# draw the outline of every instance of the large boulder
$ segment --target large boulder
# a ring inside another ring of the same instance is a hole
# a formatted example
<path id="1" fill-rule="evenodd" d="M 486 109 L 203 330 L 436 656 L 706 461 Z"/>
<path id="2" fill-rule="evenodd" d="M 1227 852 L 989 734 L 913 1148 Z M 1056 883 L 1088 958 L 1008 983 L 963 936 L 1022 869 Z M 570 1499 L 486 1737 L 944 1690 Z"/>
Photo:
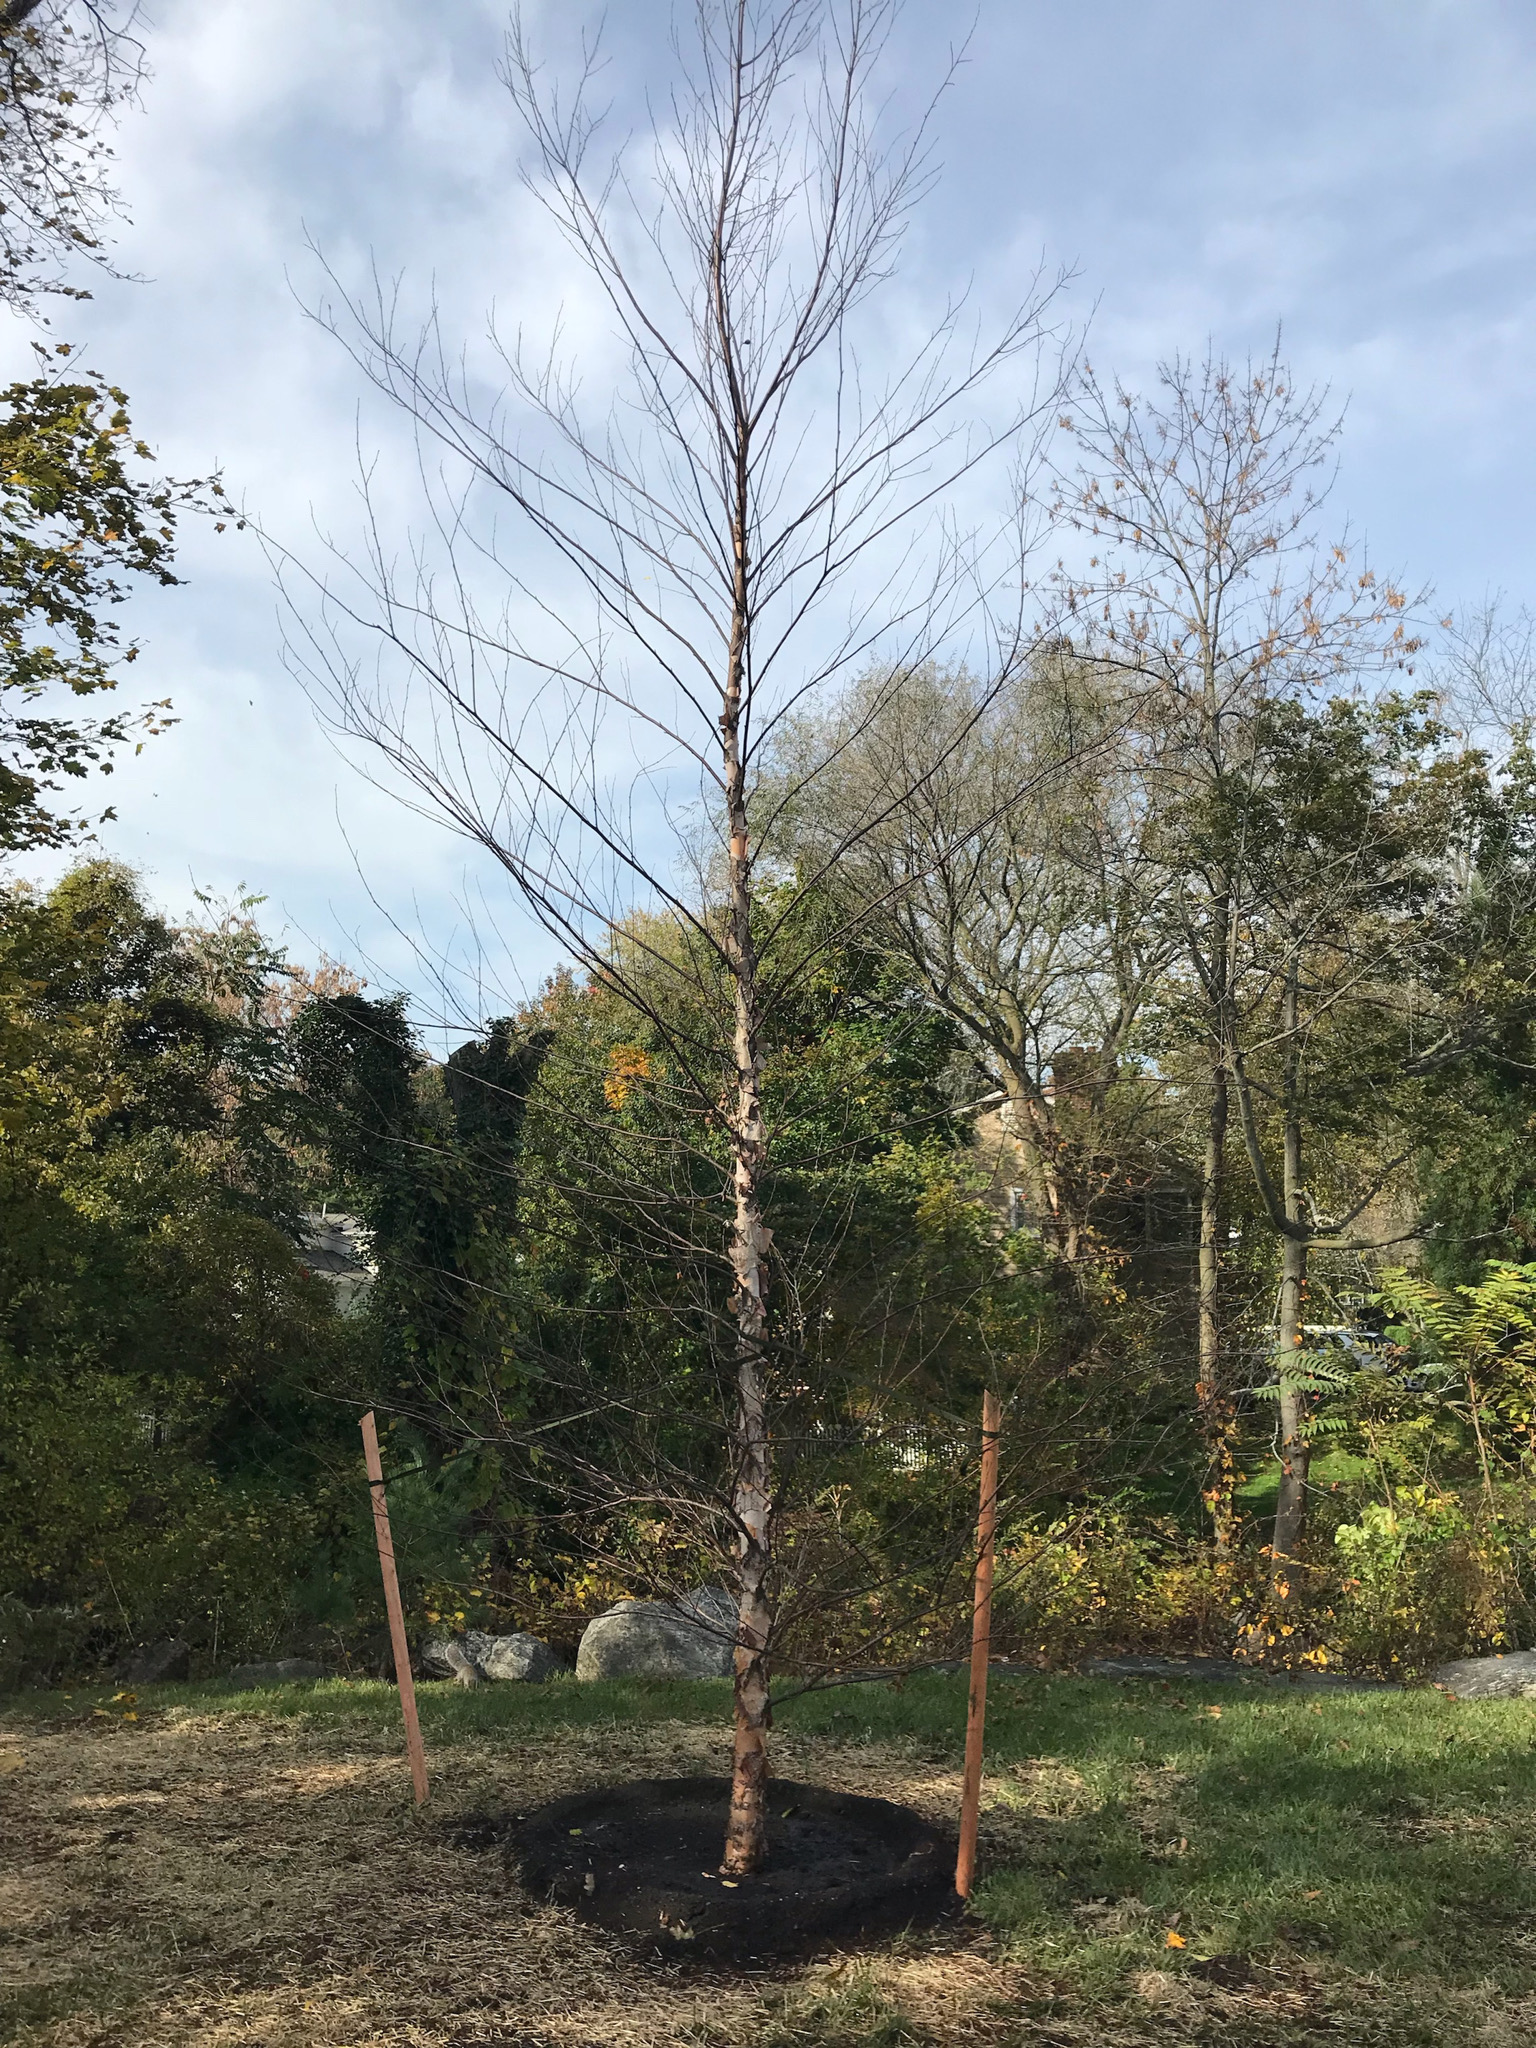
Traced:
<path id="1" fill-rule="evenodd" d="M 1430 1673 L 1432 1682 L 1458 1697 L 1467 1699 L 1486 1698 L 1536 1697 L 1536 1651 L 1523 1651 L 1447 1662 Z"/>
<path id="2" fill-rule="evenodd" d="M 136 1647 L 117 1666 L 116 1677 L 120 1683 L 132 1685 L 186 1681 L 190 1671 L 190 1645 L 179 1637 Z"/>
<path id="3" fill-rule="evenodd" d="M 458 1636 L 440 1635 L 428 1638 L 422 1645 L 423 1669 L 437 1676 L 451 1676 L 461 1684 L 472 1685 L 482 1680 L 496 1681 L 543 1682 L 563 1667 L 555 1651 L 541 1639 L 522 1633 L 495 1635 L 470 1629 Z"/>
<path id="4" fill-rule="evenodd" d="M 454 1679 L 460 1685 L 470 1687 L 479 1683 L 483 1675 L 477 1663 L 464 1647 L 464 1638 L 452 1635 L 440 1634 L 426 1638 L 422 1643 L 420 1655 L 423 1673 L 430 1677 Z"/>
<path id="5" fill-rule="evenodd" d="M 259 1689 L 293 1682 L 318 1680 L 328 1675 L 324 1666 L 312 1660 L 301 1658 L 286 1658 L 276 1660 L 252 1662 L 235 1667 L 224 1677 L 223 1684 L 230 1689 Z"/>
<path id="6" fill-rule="evenodd" d="M 542 1683 L 563 1668 L 560 1657 L 547 1643 L 524 1632 L 496 1636 L 471 1632 L 470 1651 L 486 1680 Z"/>
<path id="7" fill-rule="evenodd" d="M 581 1680 L 628 1678 L 687 1680 L 729 1677 L 733 1669 L 737 1616 L 736 1601 L 722 1588 L 708 1586 L 680 1596 L 674 1601 L 623 1601 L 596 1617 L 583 1633 L 577 1653 L 576 1677 Z"/>

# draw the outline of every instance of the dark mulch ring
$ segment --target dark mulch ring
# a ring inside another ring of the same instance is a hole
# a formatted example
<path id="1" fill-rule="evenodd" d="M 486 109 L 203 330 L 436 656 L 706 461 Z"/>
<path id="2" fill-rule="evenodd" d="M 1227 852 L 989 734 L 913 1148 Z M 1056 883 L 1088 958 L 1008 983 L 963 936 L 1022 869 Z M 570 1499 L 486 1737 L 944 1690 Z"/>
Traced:
<path id="1" fill-rule="evenodd" d="M 619 1934 L 644 1951 L 681 1959 L 746 1962 L 791 1957 L 936 1921 L 960 1910 L 954 1889 L 955 1843 L 916 1812 L 889 1802 L 778 1780 L 771 1785 L 770 1855 L 762 1872 L 732 1883 L 718 1877 L 729 1799 L 729 1780 L 702 1777 L 635 1781 L 554 1801 L 505 1829 L 508 1858 L 533 1896 L 567 1905 L 581 1918 Z"/>

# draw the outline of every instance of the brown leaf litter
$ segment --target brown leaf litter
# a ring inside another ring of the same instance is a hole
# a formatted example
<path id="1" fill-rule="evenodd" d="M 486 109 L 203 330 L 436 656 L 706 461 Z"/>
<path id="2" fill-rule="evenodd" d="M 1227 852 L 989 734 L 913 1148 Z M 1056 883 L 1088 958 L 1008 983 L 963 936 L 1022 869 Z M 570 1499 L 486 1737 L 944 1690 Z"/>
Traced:
<path id="1" fill-rule="evenodd" d="M 521 1739 L 437 1750 L 430 1807 L 417 1813 L 399 1746 L 367 1734 L 304 1721 L 168 1710 L 131 1724 L 102 1720 L 1 1738 L 0 1918 L 7 1932 L 6 1995 L 24 2038 L 51 2048 L 376 2048 L 656 2048 L 750 2037 L 770 1984 L 764 1976 L 704 1975 L 635 1962 L 594 1931 L 520 1896 L 497 1854 L 470 1855 L 454 1839 L 454 1819 L 479 1810 L 520 1811 L 588 1784 L 727 1768 L 729 1732 L 680 1723 L 547 1729 Z M 890 1748 L 789 1734 L 777 1747 L 779 1769 L 843 1789 L 901 1799 L 948 1821 L 958 1800 L 958 1774 Z M 937 1998 L 921 1988 L 955 1965 L 934 1955 L 909 1980 L 912 2003 L 929 2008 L 941 2036 L 959 1984 L 1003 1989 L 1005 1973 L 977 1959 Z"/>

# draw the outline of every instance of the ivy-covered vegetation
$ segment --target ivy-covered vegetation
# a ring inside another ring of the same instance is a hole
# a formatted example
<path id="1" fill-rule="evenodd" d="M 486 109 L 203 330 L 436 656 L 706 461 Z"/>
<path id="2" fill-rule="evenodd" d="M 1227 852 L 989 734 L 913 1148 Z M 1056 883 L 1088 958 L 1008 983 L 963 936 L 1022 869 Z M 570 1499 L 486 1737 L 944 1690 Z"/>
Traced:
<path id="1" fill-rule="evenodd" d="M 402 997 L 374 998 L 340 969 L 300 974 L 260 934 L 255 899 L 173 927 L 125 870 L 93 861 L 47 891 L 13 883 L 0 902 L 5 987 L 0 1546 L 9 1669 L 39 1678 L 110 1662 L 134 1641 L 184 1634 L 203 1667 L 294 1648 L 378 1669 L 384 1648 L 355 1419 L 372 1402 L 388 1421 L 394 1517 L 413 1627 L 454 1619 L 538 1628 L 571 1646 L 584 1614 L 617 1592 L 661 1591 L 721 1569 L 699 1500 L 659 1504 L 657 1473 L 711 1475 L 720 1453 L 711 1326 L 719 1249 L 696 1226 L 717 1166 L 679 1108 L 666 1043 L 612 987 L 568 977 L 440 1062 L 428 1058 Z M 1235 1195 L 1227 1281 L 1245 1363 L 1234 1409 L 1233 1542 L 1213 1547 L 1199 1412 L 1190 1388 L 1192 1221 L 1179 1175 L 1183 1110 L 1176 989 L 1098 1101 L 1058 1104 L 1107 1190 L 1071 1263 L 1030 1208 L 976 1048 L 891 952 L 863 942 L 826 955 L 776 1029 L 764 1074 L 801 1395 L 784 1408 L 783 1669 L 953 1655 L 964 1633 L 975 1408 L 986 1380 L 1007 1390 L 1011 1428 L 996 1647 L 1050 1665 L 1109 1648 L 1229 1650 L 1264 1628 L 1270 1657 L 1396 1672 L 1527 1637 L 1536 1552 L 1528 1489 L 1536 1395 L 1536 1267 L 1516 1200 L 1469 1244 L 1464 1209 L 1490 1199 L 1482 1162 L 1524 1153 L 1519 922 L 1478 909 L 1502 945 L 1505 998 L 1459 1060 L 1467 1089 L 1401 1075 L 1368 1039 L 1369 1089 L 1342 1063 L 1322 1129 L 1346 1173 L 1410 1120 L 1426 1135 L 1389 1184 L 1416 1236 L 1374 1255 L 1322 1255 L 1308 1289 L 1309 1344 L 1287 1369 L 1305 1387 L 1311 1527 L 1278 1601 L 1268 1543 L 1274 1495 L 1273 1239 L 1256 1193 Z M 1502 841 L 1483 901 L 1521 886 L 1508 848 L 1522 789 L 1462 758 L 1467 828 Z M 354 1215 L 376 1277 L 352 1307 L 305 1264 L 318 1214 Z M 1454 963 L 1462 981 L 1495 974 L 1489 951 Z"/>

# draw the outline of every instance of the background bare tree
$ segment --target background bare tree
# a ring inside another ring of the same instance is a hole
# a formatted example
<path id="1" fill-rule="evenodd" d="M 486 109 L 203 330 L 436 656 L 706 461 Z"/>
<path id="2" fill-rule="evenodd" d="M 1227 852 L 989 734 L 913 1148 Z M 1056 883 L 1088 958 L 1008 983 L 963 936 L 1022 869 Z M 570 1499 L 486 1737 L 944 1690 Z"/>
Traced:
<path id="1" fill-rule="evenodd" d="M 1490 744 L 1497 754 L 1506 751 L 1514 735 L 1536 722 L 1536 616 L 1526 607 L 1511 607 L 1496 594 L 1441 623 L 1434 678 L 1451 715 L 1459 719 L 1473 736 Z"/>
<path id="2" fill-rule="evenodd" d="M 1067 420 L 1082 457 L 1076 473 L 1062 475 L 1060 512 L 1095 548 L 1081 574 L 1062 573 L 1062 624 L 1088 656 L 1143 688 L 1157 731 L 1153 760 L 1167 839 L 1162 853 L 1207 1072 L 1197 1292 L 1199 1334 L 1196 1401 L 1208 1452 L 1206 1491 L 1220 1548 L 1231 1544 L 1233 1404 L 1222 1330 L 1221 1266 L 1226 1229 L 1224 1186 L 1234 1034 L 1235 975 L 1249 888 L 1244 793 L 1255 774 L 1254 718 L 1271 702 L 1352 686 L 1364 675 L 1407 665 L 1416 650 L 1407 595 L 1340 544 L 1320 544 L 1311 527 L 1330 482 L 1339 421 L 1324 390 L 1295 391 L 1277 342 L 1269 357 L 1239 371 L 1213 355 L 1163 364 L 1156 397 L 1142 398 L 1084 371 Z"/>
<path id="3" fill-rule="evenodd" d="M 401 573 L 379 522 L 351 583 L 341 560 L 310 610 L 305 664 L 343 728 L 373 744 L 428 808 L 483 845 L 573 956 L 653 1022 L 707 1158 L 718 1158 L 730 1290 L 722 1331 L 734 1384 L 728 1519 L 739 1589 L 733 1792 L 724 1868 L 753 1870 L 764 1856 L 774 1494 L 771 1412 L 776 1395 L 774 1228 L 764 1208 L 771 1141 L 762 1099 L 764 1021 L 807 965 L 781 944 L 799 901 L 778 899 L 765 915 L 753 891 L 762 830 L 755 769 L 780 720 L 884 649 L 909 664 L 977 620 L 997 567 L 985 544 L 949 526 L 948 494 L 988 456 L 1012 448 L 1040 405 L 1035 372 L 1047 294 L 1035 290 L 990 342 L 975 341 L 962 305 L 948 305 L 915 351 L 887 371 L 864 315 L 891 274 L 905 221 L 931 179 L 924 122 L 887 148 L 872 131 L 865 103 L 893 11 L 887 0 L 705 0 L 645 174 L 630 149 L 600 159 L 590 98 L 595 58 L 568 99 L 544 88 L 519 24 L 508 42 L 507 83 L 534 146 L 532 189 L 597 287 L 628 360 L 623 396 L 610 411 L 590 412 L 572 367 L 515 339 L 499 349 L 504 397 L 489 402 L 432 322 L 409 334 L 382 296 L 327 315 L 375 383 L 420 423 L 433 531 Z M 988 424 L 975 411 L 983 385 L 1013 364 L 1031 366 Z M 706 821 L 702 869 L 677 859 L 685 801 Z M 354 629 L 375 635 L 376 660 L 358 661 Z M 987 672 L 1012 672 L 1011 629 Z M 518 519 L 515 541 L 496 528 L 496 507 Z M 530 569 L 529 540 L 544 543 L 546 573 Z"/>
<path id="4" fill-rule="evenodd" d="M 790 725 L 780 751 L 783 774 L 802 792 L 782 821 L 783 843 L 801 860 L 824 866 L 833 847 L 844 847 L 834 885 L 865 933 L 906 960 L 932 1003 L 957 1025 L 992 1089 L 1003 1097 L 1005 1122 L 1025 1160 L 1030 1222 L 1069 1264 L 1091 1253 L 1090 1235 L 1108 1143 L 1107 1104 L 1146 1000 L 1166 960 L 1167 942 L 1152 913 L 1158 884 L 1125 690 L 1117 672 L 1096 672 L 1068 648 L 1046 646 L 999 686 L 963 671 L 924 670 L 868 676 L 824 715 Z"/>

